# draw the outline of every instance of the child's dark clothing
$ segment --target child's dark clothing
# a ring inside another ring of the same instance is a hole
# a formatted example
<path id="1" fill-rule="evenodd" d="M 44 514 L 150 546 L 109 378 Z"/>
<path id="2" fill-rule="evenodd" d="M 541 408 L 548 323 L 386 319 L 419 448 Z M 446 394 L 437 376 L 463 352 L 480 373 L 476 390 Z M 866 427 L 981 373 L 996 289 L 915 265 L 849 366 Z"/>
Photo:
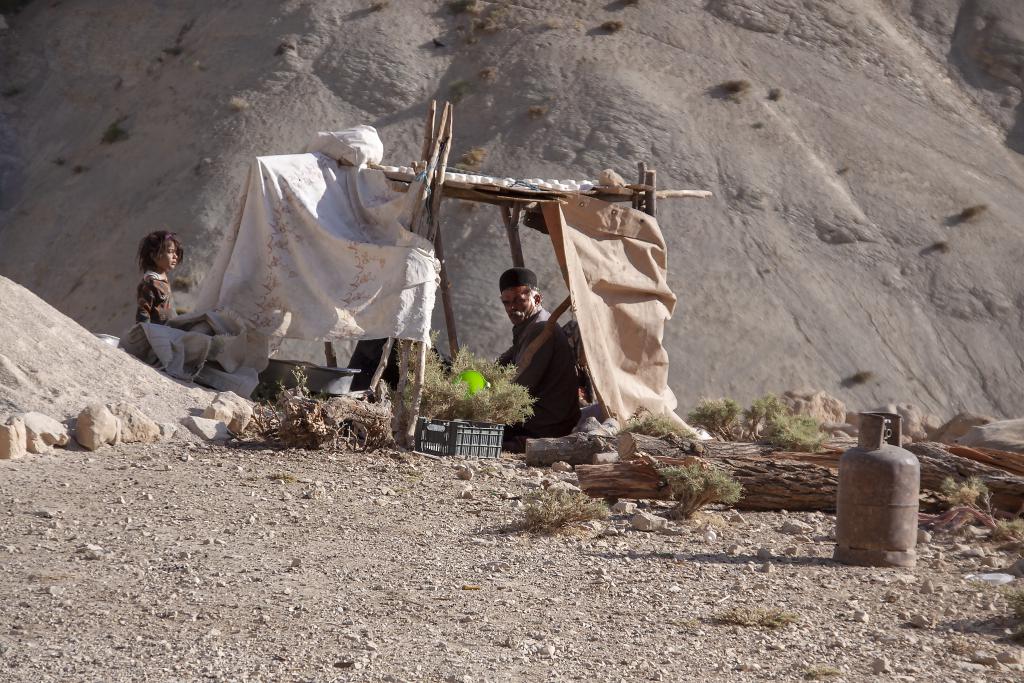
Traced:
<path id="1" fill-rule="evenodd" d="M 147 271 L 137 289 L 138 306 L 136 316 L 136 323 L 143 323 L 166 324 L 174 315 L 170 284 L 165 276 L 155 272 Z"/>

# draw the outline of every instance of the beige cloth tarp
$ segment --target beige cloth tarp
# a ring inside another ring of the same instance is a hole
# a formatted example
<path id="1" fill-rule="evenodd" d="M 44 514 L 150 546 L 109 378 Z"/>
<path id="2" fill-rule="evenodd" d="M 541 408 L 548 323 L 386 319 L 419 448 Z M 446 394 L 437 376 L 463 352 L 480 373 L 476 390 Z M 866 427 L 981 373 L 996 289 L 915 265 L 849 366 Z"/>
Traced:
<path id="1" fill-rule="evenodd" d="M 685 425 L 675 414 L 676 399 L 668 384 L 669 357 L 662 345 L 665 323 L 671 316 L 677 299 L 667 284 L 666 246 L 657 222 L 653 217 L 630 208 L 579 195 L 568 201 L 544 203 L 543 216 L 568 286 L 585 353 L 585 359 L 599 400 L 609 413 L 622 421 L 645 409 L 656 415 L 667 415 Z"/>

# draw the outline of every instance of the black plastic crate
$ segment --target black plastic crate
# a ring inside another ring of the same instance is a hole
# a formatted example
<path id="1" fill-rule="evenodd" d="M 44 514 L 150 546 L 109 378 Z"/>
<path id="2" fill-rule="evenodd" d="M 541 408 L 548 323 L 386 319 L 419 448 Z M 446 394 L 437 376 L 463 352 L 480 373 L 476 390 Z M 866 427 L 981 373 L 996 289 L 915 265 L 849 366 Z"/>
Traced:
<path id="1" fill-rule="evenodd" d="M 501 453 L 504 425 L 481 422 L 435 420 L 419 417 L 415 432 L 415 449 L 420 452 L 434 455 L 447 456 L 486 458 L 499 458 Z"/>

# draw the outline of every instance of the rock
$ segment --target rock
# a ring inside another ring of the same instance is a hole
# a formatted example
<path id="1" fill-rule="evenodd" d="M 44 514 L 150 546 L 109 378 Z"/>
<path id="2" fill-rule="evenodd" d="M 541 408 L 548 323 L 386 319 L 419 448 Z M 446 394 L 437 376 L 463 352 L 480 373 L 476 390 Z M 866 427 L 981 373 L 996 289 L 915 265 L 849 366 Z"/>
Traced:
<path id="1" fill-rule="evenodd" d="M 918 406 L 908 403 L 891 403 L 870 412 L 886 412 L 899 414 L 902 419 L 901 429 L 904 436 L 909 438 L 913 441 L 923 441 L 929 439 L 925 428 L 926 417 Z"/>
<path id="2" fill-rule="evenodd" d="M 1024 418 L 998 421 L 983 425 L 973 427 L 956 442 L 962 445 L 979 447 L 1020 453 L 1024 453 Z"/>
<path id="3" fill-rule="evenodd" d="M 555 656 L 556 649 L 553 644 L 548 643 L 543 645 L 540 649 L 540 653 L 545 656 L 549 658 Z"/>
<path id="4" fill-rule="evenodd" d="M 792 519 L 785 522 L 779 529 L 780 533 L 795 535 L 803 534 L 813 532 L 814 529 L 811 525 L 796 519 Z"/>
<path id="5" fill-rule="evenodd" d="M 646 532 L 659 531 L 666 529 L 668 525 L 668 521 L 666 518 L 652 514 L 647 512 L 641 511 L 632 516 L 630 520 L 632 527 L 637 530 Z"/>
<path id="6" fill-rule="evenodd" d="M 986 666 L 998 666 L 999 661 L 995 654 L 991 652 L 979 650 L 972 653 L 970 661 L 977 664 L 982 664 Z"/>
<path id="7" fill-rule="evenodd" d="M 50 451 L 53 446 L 66 446 L 69 440 L 67 428 L 60 422 L 44 414 L 37 412 L 28 412 L 15 416 L 23 419 L 26 439 L 26 449 L 31 453 L 45 453 Z"/>
<path id="8" fill-rule="evenodd" d="M 618 500 L 611 508 L 612 512 L 619 514 L 632 514 L 636 512 L 637 507 L 636 503 L 622 500 Z"/>
<path id="9" fill-rule="evenodd" d="M 253 408 L 251 403 L 232 392 L 219 392 L 210 405 L 204 411 L 201 417 L 226 423 L 230 431 L 235 434 L 239 434 L 243 432 L 253 416 Z"/>
<path id="10" fill-rule="evenodd" d="M 472 468 L 464 464 L 456 465 L 455 472 L 458 479 L 466 481 L 472 480 L 474 476 L 474 472 Z"/>
<path id="11" fill-rule="evenodd" d="M 911 615 L 909 619 L 910 624 L 915 627 L 925 629 L 934 627 L 936 622 L 934 617 L 929 616 L 919 613 Z"/>
<path id="12" fill-rule="evenodd" d="M 97 560 L 101 559 L 106 555 L 101 546 L 91 544 L 84 544 L 77 547 L 76 550 L 85 560 Z"/>
<path id="13" fill-rule="evenodd" d="M 598 184 L 604 186 L 614 186 L 623 187 L 627 184 L 623 177 L 613 169 L 608 168 L 601 171 L 598 177 Z"/>
<path id="14" fill-rule="evenodd" d="M 758 560 L 765 561 L 772 559 L 773 554 L 771 550 L 767 548 L 762 547 L 757 550 L 755 555 Z"/>
<path id="15" fill-rule="evenodd" d="M 860 610 L 856 610 L 853 614 L 852 618 L 854 622 L 861 623 L 869 623 L 869 615 L 865 612 Z"/>
<path id="16" fill-rule="evenodd" d="M 160 436 L 160 440 L 169 440 L 173 438 L 177 432 L 178 426 L 172 423 L 159 423 Z"/>
<path id="17" fill-rule="evenodd" d="M 470 500 L 474 498 L 473 491 L 473 487 L 467 484 L 460 488 L 458 495 L 458 499 Z"/>
<path id="18" fill-rule="evenodd" d="M 1004 568 L 1004 571 L 1009 574 L 1013 575 L 1017 577 L 1024 577 L 1024 558 L 1018 558 L 1013 564 L 1008 567 Z"/>
<path id="19" fill-rule="evenodd" d="M 1004 664 L 1017 664 L 1024 663 L 1024 655 L 1019 651 L 1004 650 L 999 652 L 995 655 L 998 662 Z"/>
<path id="20" fill-rule="evenodd" d="M 823 423 L 846 423 L 846 405 L 841 401 L 823 391 L 810 389 L 785 391 L 781 399 L 794 414 L 808 415 Z"/>
<path id="21" fill-rule="evenodd" d="M 929 544 L 932 539 L 932 534 L 928 531 L 923 529 L 919 529 L 917 533 L 917 543 L 922 545 Z"/>
<path id="22" fill-rule="evenodd" d="M 937 589 L 933 581 L 929 578 L 924 580 L 921 585 L 920 589 L 920 593 L 925 595 L 937 593 Z"/>
<path id="23" fill-rule="evenodd" d="M 995 421 L 995 418 L 968 412 L 961 412 L 942 425 L 928 433 L 928 440 L 950 444 L 956 443 L 957 439 L 963 436 L 974 427 L 986 425 Z"/>
<path id="24" fill-rule="evenodd" d="M 565 473 L 566 472 L 572 472 L 572 466 L 568 462 L 564 461 L 557 461 L 551 465 L 552 471 Z"/>
<path id="25" fill-rule="evenodd" d="M 194 416 L 190 416 L 185 418 L 180 422 L 193 433 L 205 440 L 217 443 L 222 443 L 227 441 L 231 436 L 227 426 L 224 422 Z"/>
<path id="26" fill-rule="evenodd" d="M 119 441 L 127 443 L 154 443 L 160 439 L 160 429 L 158 424 L 143 413 L 140 409 L 127 402 L 118 402 L 108 406 L 111 413 L 117 418 L 119 426 Z"/>
<path id="27" fill-rule="evenodd" d="M 581 493 L 581 489 L 577 486 L 569 482 L 563 481 L 559 481 L 550 483 L 546 486 L 547 490 L 558 491 L 563 491 L 569 493 Z"/>
<path id="28" fill-rule="evenodd" d="M 11 459 L 23 457 L 27 451 L 27 442 L 24 422 L 21 418 L 11 417 L 6 425 L 0 425 L 0 460 L 7 459 Z"/>
<path id="29" fill-rule="evenodd" d="M 877 658 L 871 662 L 870 666 L 872 673 L 878 675 L 892 672 L 892 667 L 888 660 L 884 658 Z"/>
<path id="30" fill-rule="evenodd" d="M 743 524 L 746 520 L 740 512 L 735 510 L 732 510 L 727 513 L 725 518 L 728 523 L 732 524 Z"/>
<path id="31" fill-rule="evenodd" d="M 75 430 L 75 440 L 87 450 L 94 451 L 105 445 L 114 444 L 118 437 L 118 419 L 103 403 L 95 403 L 87 406 L 80 412 L 77 418 Z"/>
<path id="32" fill-rule="evenodd" d="M 773 566 L 771 562 L 764 562 L 758 569 L 759 572 L 768 574 L 773 572 L 774 570 Z"/>
<path id="33" fill-rule="evenodd" d="M 708 543 L 712 543 L 717 540 L 718 536 L 714 529 L 708 527 L 703 531 L 702 536 L 704 542 Z"/>

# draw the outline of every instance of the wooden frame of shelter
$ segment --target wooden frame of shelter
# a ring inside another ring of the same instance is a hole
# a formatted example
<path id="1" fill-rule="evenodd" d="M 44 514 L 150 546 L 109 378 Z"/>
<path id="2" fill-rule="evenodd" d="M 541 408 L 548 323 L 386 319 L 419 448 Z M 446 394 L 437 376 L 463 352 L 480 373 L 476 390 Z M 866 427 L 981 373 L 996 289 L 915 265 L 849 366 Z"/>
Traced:
<path id="1" fill-rule="evenodd" d="M 453 111 L 451 103 L 445 102 L 438 117 L 437 101 L 432 101 L 427 113 L 420 161 L 413 162 L 412 173 L 397 171 L 379 164 L 369 164 L 369 168 L 382 171 L 396 190 L 415 193 L 416 199 L 409 229 L 433 243 L 436 257 L 440 263 L 440 285 L 449 349 L 453 359 L 459 348 L 455 316 L 451 298 L 451 282 L 446 269 L 442 233 L 439 222 L 441 201 L 444 197 L 499 206 L 506 232 L 513 266 L 525 266 L 519 230 L 521 224 L 545 233 L 543 218 L 533 220 L 541 203 L 566 200 L 577 193 L 610 202 L 630 202 L 632 207 L 656 218 L 658 199 L 709 198 L 713 193 L 703 190 L 657 190 L 657 170 L 648 168 L 645 162 L 638 162 L 637 183 L 621 185 L 599 185 L 587 190 L 569 191 L 531 187 L 509 187 L 492 184 L 446 180 L 447 164 L 452 145 Z M 410 447 L 421 401 L 427 348 L 425 343 L 400 340 L 400 373 L 394 406 L 393 429 L 397 440 L 402 446 Z M 552 311 L 546 330 L 523 352 L 528 360 L 550 336 L 558 319 L 572 305 L 570 296 Z M 381 358 L 371 380 L 370 393 L 377 393 L 395 340 L 390 338 L 384 346 Z M 324 342 L 327 366 L 337 367 L 337 360 L 331 342 Z M 403 399 L 408 385 L 410 365 L 413 371 L 412 400 L 407 404 Z"/>

